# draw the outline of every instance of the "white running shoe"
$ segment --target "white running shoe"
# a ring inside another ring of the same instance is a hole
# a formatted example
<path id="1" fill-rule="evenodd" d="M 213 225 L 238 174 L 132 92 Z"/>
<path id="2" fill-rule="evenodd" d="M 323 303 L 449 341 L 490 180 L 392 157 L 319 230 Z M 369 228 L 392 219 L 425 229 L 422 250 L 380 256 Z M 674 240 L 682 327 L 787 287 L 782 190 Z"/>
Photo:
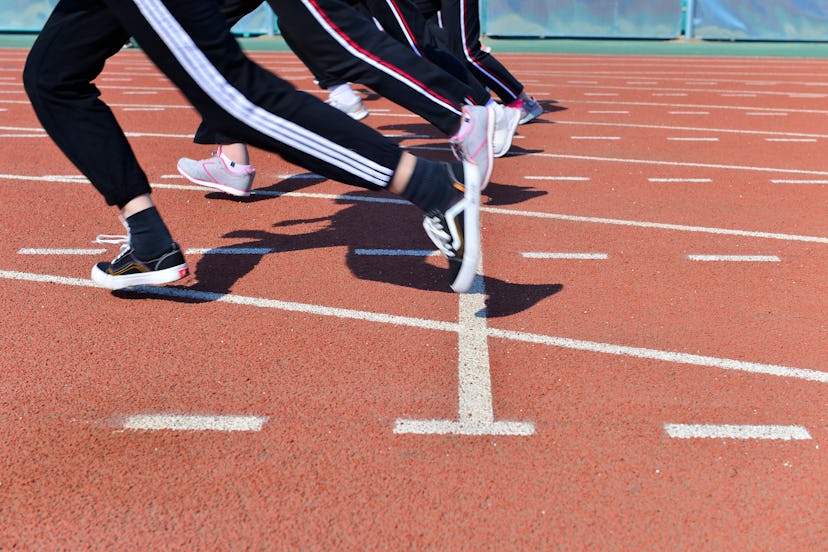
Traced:
<path id="1" fill-rule="evenodd" d="M 361 98 L 357 98 L 354 103 L 347 104 L 334 97 L 330 97 L 326 102 L 330 105 L 345 113 L 355 120 L 359 121 L 367 117 L 370 113 L 365 106 Z"/>
<path id="2" fill-rule="evenodd" d="M 450 143 L 464 164 L 464 184 L 455 186 L 464 193 L 443 211 L 433 209 L 424 216 L 423 225 L 427 234 L 436 246 L 448 259 L 452 290 L 458 293 L 466 293 L 474 282 L 481 253 L 480 212 L 480 191 L 488 183 L 492 169 L 492 151 L 489 137 L 492 131 L 494 115 L 491 108 L 480 106 L 464 106 L 462 123 L 458 133 L 450 138 Z"/>
<path id="3" fill-rule="evenodd" d="M 180 174 L 192 182 L 204 186 L 222 191 L 235 196 L 245 197 L 250 195 L 256 170 L 249 166 L 239 166 L 221 153 L 221 145 L 213 157 L 203 160 L 195 160 L 187 158 L 182 158 L 178 161 L 177 168 Z"/>
<path id="4" fill-rule="evenodd" d="M 494 157 L 502 157 L 508 152 L 511 146 L 513 137 L 519 124 L 522 114 L 521 110 L 509 107 L 496 103 L 492 103 L 490 107 L 493 107 L 496 118 L 494 125 L 494 130 L 492 139 L 493 145 L 493 153 Z"/>

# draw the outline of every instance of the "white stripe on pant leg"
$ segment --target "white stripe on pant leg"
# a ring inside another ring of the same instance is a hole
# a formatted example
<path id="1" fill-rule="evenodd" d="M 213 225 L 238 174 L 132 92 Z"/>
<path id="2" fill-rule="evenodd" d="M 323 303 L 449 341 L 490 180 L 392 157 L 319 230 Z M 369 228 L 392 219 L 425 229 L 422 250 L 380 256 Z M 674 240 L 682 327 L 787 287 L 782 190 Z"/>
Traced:
<path id="1" fill-rule="evenodd" d="M 466 17 L 466 0 L 460 0 L 461 11 L 460 16 L 460 30 L 464 55 L 467 61 L 476 67 L 480 71 L 493 81 L 503 88 L 511 93 L 516 97 L 519 96 L 508 86 L 507 86 L 499 79 L 489 71 L 470 54 L 470 50 L 468 44 L 465 21 Z M 471 0 L 476 2 L 478 0 Z"/>
<path id="2" fill-rule="evenodd" d="M 327 163 L 339 167 L 360 178 L 382 187 L 387 187 L 394 169 L 387 168 L 375 162 L 277 115 L 273 114 L 253 103 L 223 77 L 159 0 L 135 0 L 136 5 L 163 42 L 169 48 L 184 70 L 210 98 L 234 117 L 261 133 Z"/>
<path id="3" fill-rule="evenodd" d="M 391 0 L 386 0 L 386 5 L 393 15 L 402 33 L 404 34 L 409 45 L 417 56 L 423 57 L 423 53 L 421 52 L 416 40 L 416 37 L 414 37 L 409 33 L 409 29 L 403 16 L 396 7 L 395 3 Z"/>

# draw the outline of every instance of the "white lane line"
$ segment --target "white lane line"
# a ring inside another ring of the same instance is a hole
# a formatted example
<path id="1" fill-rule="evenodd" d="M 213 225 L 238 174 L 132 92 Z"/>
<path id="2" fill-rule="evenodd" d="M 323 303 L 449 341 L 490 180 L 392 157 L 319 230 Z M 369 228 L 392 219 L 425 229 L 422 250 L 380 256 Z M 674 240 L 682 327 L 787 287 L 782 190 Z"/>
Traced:
<path id="1" fill-rule="evenodd" d="M 649 160 L 643 159 L 601 157 L 597 156 L 590 156 L 563 154 L 541 153 L 534 154 L 534 156 L 542 157 L 591 161 L 611 162 L 660 166 L 686 167 L 707 168 L 750 171 L 753 172 L 772 172 L 786 174 L 803 174 L 824 176 L 828 176 L 828 171 L 822 171 L 799 169 L 792 169 L 752 166 L 686 162 Z"/>
<path id="2" fill-rule="evenodd" d="M 164 108 L 148 107 L 133 107 L 121 109 L 126 112 L 160 112 L 165 110 Z"/>
<path id="3" fill-rule="evenodd" d="M 706 233 L 720 235 L 728 235 L 788 241 L 819 243 L 828 243 L 828 237 L 798 235 L 738 230 L 707 227 L 701 227 L 629 220 L 592 217 L 515 210 L 492 207 L 481 208 L 482 211 L 497 214 L 535 218 L 559 220 L 573 222 L 602 224 L 666 230 L 676 231 Z"/>
<path id="4" fill-rule="evenodd" d="M 129 416 L 123 421 L 122 428 L 130 430 L 141 430 L 158 431 L 162 430 L 183 431 L 221 431 L 225 432 L 248 431 L 260 431 L 268 418 L 259 416 L 227 415 L 201 415 L 179 414 L 139 414 Z"/>
<path id="5" fill-rule="evenodd" d="M 775 184 L 812 184 L 823 185 L 828 184 L 828 179 L 772 179 L 771 182 Z"/>
<path id="6" fill-rule="evenodd" d="M 531 180 L 554 181 L 588 181 L 591 179 L 588 177 L 572 176 L 524 176 L 524 179 Z"/>
<path id="7" fill-rule="evenodd" d="M 718 142 L 720 138 L 712 137 L 667 137 L 667 141 L 678 141 L 699 142 Z"/>
<path id="8" fill-rule="evenodd" d="M 660 183 L 709 183 L 713 180 L 709 178 L 659 178 L 653 177 L 648 179 L 649 182 Z"/>
<path id="9" fill-rule="evenodd" d="M 716 255 L 692 254 L 687 256 L 689 260 L 707 262 L 781 262 L 781 260 L 778 256 L 768 255 Z"/>
<path id="10" fill-rule="evenodd" d="M 584 260 L 604 260 L 608 259 L 608 254 L 604 253 L 583 253 L 561 252 L 525 252 L 521 254 L 524 258 L 535 259 L 561 259 Z"/>
<path id="11" fill-rule="evenodd" d="M 408 256 L 423 257 L 436 256 L 440 255 L 440 252 L 435 250 L 413 250 L 391 249 L 354 249 L 354 254 L 358 255 L 373 256 Z"/>
<path id="12" fill-rule="evenodd" d="M 766 141 L 773 142 L 797 142 L 808 143 L 818 141 L 814 138 L 775 138 L 769 137 L 771 138 L 765 138 Z"/>
<path id="13" fill-rule="evenodd" d="M 751 106 L 706 104 L 702 103 L 669 103 L 615 100 L 609 101 L 578 98 L 566 98 L 556 97 L 556 101 L 560 102 L 562 105 L 586 103 L 596 105 L 610 105 L 614 110 L 630 106 L 647 106 L 662 109 L 670 108 L 682 111 L 687 110 L 708 112 L 712 109 L 758 113 L 758 112 L 775 113 L 817 114 L 822 115 L 828 114 L 828 109 L 786 109 L 767 107 L 767 108 Z"/>
<path id="14" fill-rule="evenodd" d="M 729 133 L 764 136 L 773 136 L 797 138 L 828 138 L 828 134 L 816 134 L 796 132 L 767 131 L 751 129 L 747 130 L 728 128 L 695 127 L 689 126 L 663 125 L 612 122 L 598 121 L 565 121 L 561 120 L 556 122 L 557 125 L 576 125 L 580 127 L 587 126 L 601 126 L 623 128 L 635 128 L 665 130 L 698 132 L 713 133 Z"/>
<path id="15" fill-rule="evenodd" d="M 711 424 L 679 424 L 665 423 L 664 427 L 667 434 L 673 438 L 686 439 L 699 438 L 722 439 L 749 439 L 772 440 L 808 440 L 812 438 L 807 429 L 801 426 L 767 425 L 735 425 L 725 424 L 721 425 Z"/>
<path id="16" fill-rule="evenodd" d="M 145 90 L 135 90 L 131 91 L 123 91 L 122 93 L 125 95 L 157 95 L 158 93 L 157 91 Z"/>
<path id="17" fill-rule="evenodd" d="M 515 210 L 483 206 L 480 211 L 509 216 L 516 216 L 577 222 L 624 226 L 685 232 L 705 233 L 799 242 L 828 243 L 828 237 L 813 236 L 728 229 L 724 228 L 704 227 L 664 223 L 595 217 Z M 359 196 L 347 194 L 329 194 L 298 192 L 274 192 L 253 190 L 253 194 L 278 197 L 308 198 L 386 204 L 411 205 L 407 200 L 390 197 Z M 657 162 L 641 160 L 550 154 L 537 154 L 549 157 L 607 161 L 614 162 L 647 163 L 681 166 L 702 166 L 708 168 L 728 168 L 777 172 L 793 172 L 817 174 L 828 174 L 828 172 L 762 168 L 714 165 L 704 165 L 688 163 Z M 33 177 L 29 176 L 0 174 L 0 179 L 23 180 L 36 180 L 72 183 L 89 182 L 82 177 L 60 178 L 49 176 Z M 172 189 L 205 192 L 204 186 L 151 183 L 152 188 Z"/>
<path id="18" fill-rule="evenodd" d="M 584 351 L 683 364 L 710 367 L 756 374 L 772 375 L 822 383 L 828 383 L 828 372 L 777 365 L 752 362 L 677 352 L 650 349 L 535 334 L 493 328 L 489 330 L 489 336 L 523 342 Z"/>
<path id="19" fill-rule="evenodd" d="M 772 116 L 783 117 L 788 116 L 788 112 L 746 112 L 745 115 L 752 116 Z"/>
<path id="20" fill-rule="evenodd" d="M 68 248 L 64 249 L 56 248 L 22 248 L 16 253 L 23 255 L 95 255 L 107 252 L 105 248 L 84 249 L 76 248 Z"/>
<path id="21" fill-rule="evenodd" d="M 611 225 L 699 233 L 801 242 L 828 243 L 827 237 L 730 229 L 667 223 L 594 217 L 505 209 L 497 207 L 481 207 L 480 211 L 503 215 Z M 813 174 L 828 174 L 824 171 L 808 171 L 792 169 L 777 169 L 720 165 L 707 165 L 696 163 L 685 163 L 631 159 L 619 159 L 578 155 L 536 154 L 541 156 L 558 158 L 646 164 L 738 169 L 752 171 L 783 172 Z M 402 205 L 411 205 L 407 200 L 390 197 L 359 196 L 347 194 L 321 194 L 302 192 L 274 192 L 253 190 L 254 194 L 279 197 L 307 198 Z M 32 176 L 0 174 L 0 179 L 19 180 L 34 180 L 71 183 L 88 182 L 83 176 L 56 177 L 52 176 Z M 165 184 L 151 183 L 152 188 L 197 191 L 202 192 L 206 189 L 201 186 L 190 186 L 178 184 Z"/>
<path id="22" fill-rule="evenodd" d="M 649 359 L 661 361 L 770 375 L 823 383 L 828 383 L 828 373 L 816 370 L 714 357 L 679 352 L 658 350 L 498 329 L 490 328 L 486 331 L 490 337 L 598 353 Z M 462 331 L 462 326 L 456 323 L 317 305 L 222 293 L 198 291 L 184 288 L 170 287 L 136 286 L 133 291 L 153 295 L 182 298 L 191 300 L 221 302 L 232 304 L 281 310 L 319 316 L 324 316 L 432 330 L 458 332 Z M 86 287 L 98 287 L 90 280 L 52 275 L 0 270 L 0 278 L 12 280 Z"/>
<path id="23" fill-rule="evenodd" d="M 402 434 L 510 435 L 527 436 L 535 434 L 534 424 L 530 422 L 496 421 L 494 415 L 491 381 L 487 323 L 485 299 L 486 293 L 482 271 L 482 258 L 476 276 L 470 291 L 459 296 L 459 324 L 458 347 L 459 351 L 458 396 L 458 420 L 432 420 L 398 419 L 395 424 L 394 433 Z"/>
<path id="24" fill-rule="evenodd" d="M 721 93 L 720 96 L 723 97 L 757 97 L 757 94 L 753 93 Z"/>
<path id="25" fill-rule="evenodd" d="M 655 97 L 687 97 L 689 93 L 675 93 L 669 92 L 671 93 L 664 92 L 666 93 L 659 93 L 655 92 L 651 94 L 651 95 Z"/>
<path id="26" fill-rule="evenodd" d="M 710 113 L 706 111 L 668 111 L 668 114 L 673 115 L 709 115 Z"/>

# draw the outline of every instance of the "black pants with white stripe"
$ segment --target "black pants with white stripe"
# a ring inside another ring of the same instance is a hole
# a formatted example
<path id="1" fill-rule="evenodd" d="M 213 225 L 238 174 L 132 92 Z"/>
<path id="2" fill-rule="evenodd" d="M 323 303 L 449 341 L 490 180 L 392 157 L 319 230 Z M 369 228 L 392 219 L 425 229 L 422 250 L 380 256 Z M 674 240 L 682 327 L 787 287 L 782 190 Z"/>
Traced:
<path id="1" fill-rule="evenodd" d="M 421 116 L 447 135 L 453 134 L 459 125 L 461 108 L 465 103 L 485 104 L 489 97 L 488 92 L 477 81 L 474 88 L 450 72 L 419 55 L 407 44 L 378 29 L 368 15 L 355 7 L 357 0 L 267 0 L 278 17 L 279 28 L 287 42 L 314 74 L 325 74 L 340 82 L 352 82 L 364 85 L 386 98 Z M 248 13 L 260 3 L 256 0 L 220 0 L 225 15 L 231 23 L 238 19 L 238 14 Z M 196 137 L 197 143 L 210 143 L 200 130 Z M 458 62 L 446 50 L 443 54 Z"/>
<path id="2" fill-rule="evenodd" d="M 387 187 L 401 156 L 401 148 L 377 132 L 308 94 L 297 91 L 290 84 L 250 61 L 233 38 L 215 0 L 60 0 L 32 47 L 24 71 L 24 85 L 42 125 L 63 152 L 95 186 L 109 204 L 121 207 L 137 196 L 150 192 L 149 184 L 123 132 L 108 106 L 99 99 L 99 91 L 93 82 L 99 76 L 107 59 L 119 51 L 129 36 L 133 36 L 153 62 L 176 85 L 215 131 L 253 146 L 280 154 L 283 158 L 316 173 L 349 184 L 373 189 Z"/>
<path id="3" fill-rule="evenodd" d="M 520 96 L 524 89 L 523 84 L 491 54 L 481 48 L 480 37 L 480 21 L 479 0 L 413 0 L 426 18 L 432 18 L 439 10 L 442 20 L 442 24 L 450 50 L 459 58 L 465 61 L 468 67 L 478 80 L 491 89 L 505 104 L 509 104 Z"/>

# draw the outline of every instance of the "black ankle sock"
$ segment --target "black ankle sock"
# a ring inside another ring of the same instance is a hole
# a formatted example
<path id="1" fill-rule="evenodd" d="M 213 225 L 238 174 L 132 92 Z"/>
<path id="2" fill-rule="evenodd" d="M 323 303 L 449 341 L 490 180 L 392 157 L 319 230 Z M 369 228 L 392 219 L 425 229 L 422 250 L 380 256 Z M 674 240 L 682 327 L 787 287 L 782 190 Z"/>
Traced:
<path id="1" fill-rule="evenodd" d="M 402 196 L 425 212 L 437 209 L 443 211 L 460 193 L 453 185 L 457 182 L 450 165 L 446 163 L 439 163 L 418 158 L 411 178 Z"/>
<path id="2" fill-rule="evenodd" d="M 137 212 L 126 219 L 130 234 L 130 244 L 134 250 L 137 257 L 143 260 L 149 260 L 157 258 L 172 246 L 172 238 L 166 226 L 155 207 L 150 208 Z"/>

